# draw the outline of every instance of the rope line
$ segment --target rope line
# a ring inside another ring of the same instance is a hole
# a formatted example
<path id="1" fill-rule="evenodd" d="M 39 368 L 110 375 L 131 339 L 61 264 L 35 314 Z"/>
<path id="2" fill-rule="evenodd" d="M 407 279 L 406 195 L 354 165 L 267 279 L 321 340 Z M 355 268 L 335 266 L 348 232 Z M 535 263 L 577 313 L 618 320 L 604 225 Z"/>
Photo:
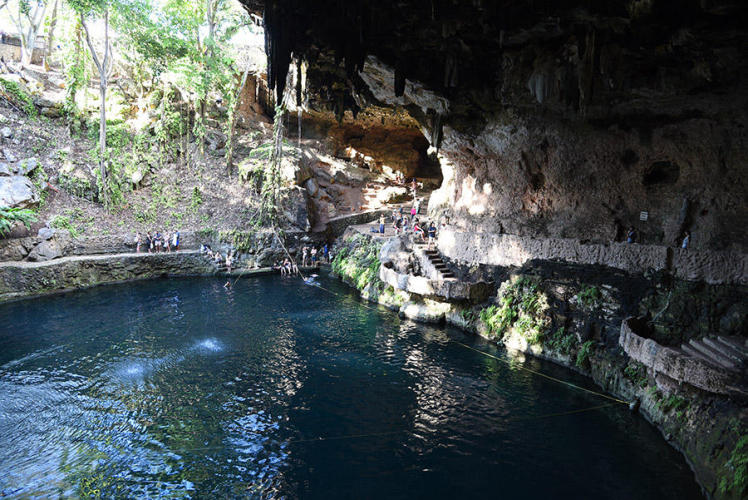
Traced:
<path id="1" fill-rule="evenodd" d="M 515 366 L 520 369 L 533 374 L 544 378 L 593 395 L 605 398 L 619 404 L 629 405 L 629 402 L 623 400 L 607 394 L 582 387 L 572 383 L 543 373 L 521 365 L 512 365 L 511 360 L 504 359 L 450 338 L 450 342 L 461 346 L 511 366 Z M 317 284 L 316 287 L 326 291 L 334 295 L 339 296 L 336 292 L 327 289 Z M 365 304 L 359 303 L 365 308 L 377 311 L 378 309 L 373 308 Z"/>
<path id="2" fill-rule="evenodd" d="M 603 393 L 582 387 L 567 381 L 562 380 L 535 370 L 520 365 L 516 365 L 517 368 L 558 383 L 601 397 L 608 399 L 617 403 L 628 405 L 628 402 Z M 451 340 L 451 342 L 491 358 L 502 362 L 508 365 L 512 365 L 511 360 L 504 359 L 455 340 Z"/>

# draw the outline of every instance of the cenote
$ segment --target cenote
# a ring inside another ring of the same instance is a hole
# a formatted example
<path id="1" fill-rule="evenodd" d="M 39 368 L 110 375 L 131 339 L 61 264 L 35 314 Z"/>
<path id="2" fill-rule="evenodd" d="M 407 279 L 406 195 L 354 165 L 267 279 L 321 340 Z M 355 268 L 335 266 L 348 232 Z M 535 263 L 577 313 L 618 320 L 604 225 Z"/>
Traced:
<path id="1" fill-rule="evenodd" d="M 508 364 L 465 347 L 460 342 L 508 361 L 505 352 L 456 331 L 403 321 L 390 311 L 363 306 L 342 284 L 322 277 L 326 290 L 271 276 L 239 280 L 231 291 L 223 288 L 223 280 L 210 278 L 168 279 L 99 287 L 77 292 L 3 304 L 0 313 L 0 495 L 18 498 L 99 494 L 105 497 L 467 498 L 699 498 L 701 493 L 683 457 L 666 443 L 655 428 L 625 406 L 517 368 L 523 366 L 595 390 L 586 379 L 566 369 L 534 359 L 517 359 Z"/>

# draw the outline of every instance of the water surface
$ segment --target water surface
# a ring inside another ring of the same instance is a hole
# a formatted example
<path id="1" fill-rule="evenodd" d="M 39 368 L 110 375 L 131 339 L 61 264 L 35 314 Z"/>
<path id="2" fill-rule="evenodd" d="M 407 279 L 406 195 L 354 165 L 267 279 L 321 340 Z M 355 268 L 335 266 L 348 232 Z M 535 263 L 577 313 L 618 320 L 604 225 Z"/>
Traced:
<path id="1" fill-rule="evenodd" d="M 656 430 L 621 404 L 581 413 L 570 412 L 606 404 L 605 399 L 548 380 L 461 346 L 456 340 L 506 359 L 506 354 L 458 332 L 399 319 L 391 312 L 361 305 L 347 289 L 333 280 L 321 280 L 336 295 L 289 278 L 260 277 L 239 280 L 230 292 L 222 288 L 223 280 L 209 278 L 159 280 L 110 286 L 0 305 L 0 496 L 20 497 L 73 496 L 97 493 L 112 497 L 463 498 L 552 498 L 689 499 L 701 495 L 683 458 L 666 444 Z M 552 364 L 530 359 L 516 363 L 594 389 L 586 379 Z"/>

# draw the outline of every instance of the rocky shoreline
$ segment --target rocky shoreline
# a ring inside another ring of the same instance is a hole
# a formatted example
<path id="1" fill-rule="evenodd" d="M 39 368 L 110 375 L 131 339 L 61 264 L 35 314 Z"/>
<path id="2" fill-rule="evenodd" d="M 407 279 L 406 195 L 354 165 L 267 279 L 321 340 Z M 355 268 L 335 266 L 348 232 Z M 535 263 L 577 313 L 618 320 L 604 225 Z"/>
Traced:
<path id="1" fill-rule="evenodd" d="M 399 247 L 395 252 L 388 240 L 350 230 L 337 241 L 333 273 L 360 293 L 362 299 L 381 304 L 412 320 L 436 323 L 442 322 L 479 335 L 512 351 L 546 359 L 588 376 L 606 392 L 632 403 L 646 419 L 658 428 L 667 441 L 684 455 L 708 498 L 742 498 L 745 486 L 739 468 L 748 451 L 745 446 L 748 418 L 745 411 L 747 394 L 706 391 L 683 380 L 675 380 L 631 357 L 619 344 L 626 318 L 661 313 L 652 335 L 662 342 L 678 343 L 717 330 L 739 336 L 744 335 L 745 322 L 739 319 L 732 326 L 724 319 L 744 307 L 739 299 L 746 293 L 742 284 L 710 284 L 677 279 L 663 270 L 638 273 L 603 266 L 528 259 L 519 266 L 473 266 L 472 273 L 494 278 L 495 296 L 484 302 L 434 296 L 420 294 L 404 290 L 417 277 L 393 281 L 392 261 L 401 260 L 400 265 L 413 272 L 419 265 Z M 684 330 L 679 320 L 688 308 L 702 309 L 686 318 L 695 326 Z M 745 379 L 745 371 L 732 377 Z M 671 338 L 676 330 L 682 338 Z M 461 265 L 452 264 L 457 273 Z"/>

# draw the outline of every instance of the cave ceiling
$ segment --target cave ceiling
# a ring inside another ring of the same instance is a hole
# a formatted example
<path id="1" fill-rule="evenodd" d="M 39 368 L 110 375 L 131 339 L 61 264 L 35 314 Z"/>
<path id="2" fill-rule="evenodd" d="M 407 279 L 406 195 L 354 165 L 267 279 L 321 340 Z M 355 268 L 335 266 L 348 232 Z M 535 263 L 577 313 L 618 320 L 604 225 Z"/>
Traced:
<path id="1" fill-rule="evenodd" d="M 435 120 L 427 115 L 443 114 L 453 127 L 467 129 L 475 125 L 476 117 L 507 108 L 545 110 L 567 116 L 583 117 L 591 122 L 609 120 L 613 114 L 623 121 L 642 116 L 655 120 L 685 114 L 707 113 L 715 107 L 712 97 L 741 93 L 746 71 L 748 2 L 731 0 L 421 0 L 385 2 L 370 0 L 240 0 L 250 12 L 261 13 L 265 21 L 269 84 L 282 93 L 290 65 L 299 58 L 308 64 L 309 86 L 316 92 L 315 107 L 357 110 L 370 104 L 391 105 L 414 84 L 421 86 L 410 92 L 434 94 L 423 102 L 414 103 L 412 99 L 404 103 L 421 123 Z M 383 77 L 396 99 L 387 99 L 383 88 L 374 89 Z M 378 70 L 378 78 L 366 74 Z"/>

